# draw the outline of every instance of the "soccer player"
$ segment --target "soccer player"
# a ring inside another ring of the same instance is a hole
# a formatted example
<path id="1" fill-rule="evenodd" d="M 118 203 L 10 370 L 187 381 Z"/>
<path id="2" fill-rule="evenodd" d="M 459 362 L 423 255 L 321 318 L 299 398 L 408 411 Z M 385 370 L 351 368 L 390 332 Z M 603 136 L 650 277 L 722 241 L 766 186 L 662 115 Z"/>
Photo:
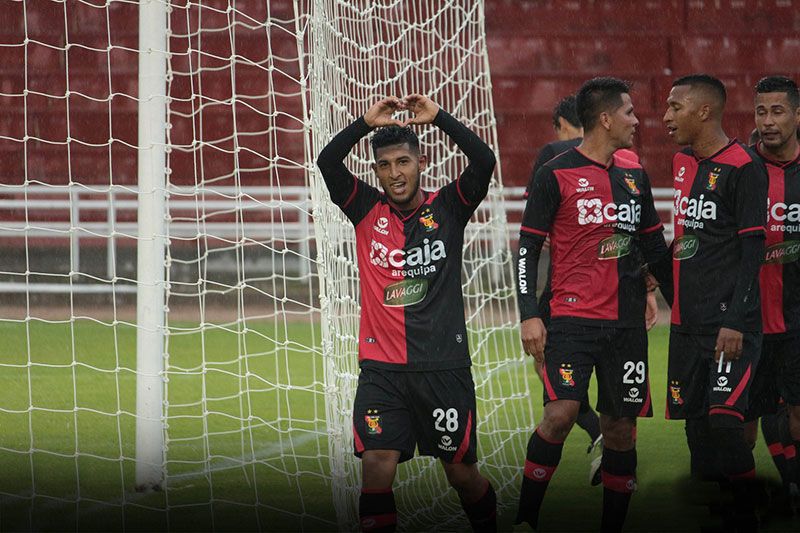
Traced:
<path id="1" fill-rule="evenodd" d="M 586 134 L 578 147 L 570 149 L 548 162 L 537 172 L 525 211 L 520 236 L 517 283 L 521 320 L 521 337 L 525 352 L 544 362 L 544 415 L 529 441 L 516 523 L 528 522 L 535 530 L 545 490 L 560 460 L 564 441 L 574 424 L 594 367 L 597 371 L 598 403 L 604 446 L 601 469 L 604 488 L 602 526 L 605 531 L 621 530 L 635 485 L 636 455 L 633 434 L 636 416 L 652 416 L 647 368 L 647 335 L 645 327 L 645 283 L 636 249 L 655 266 L 664 264 L 668 267 L 655 275 L 664 287 L 670 287 L 668 255 L 661 222 L 656 214 L 648 177 L 641 166 L 615 153 L 621 148 L 630 148 L 638 121 L 633 110 L 628 83 L 612 78 L 597 78 L 587 81 L 577 93 L 577 109 Z M 545 328 L 535 294 L 538 259 L 547 235 L 551 242 L 552 287 L 550 327 Z"/>
<path id="2" fill-rule="evenodd" d="M 416 94 L 400 99 L 388 96 L 371 106 L 366 113 L 336 135 L 322 151 L 317 162 L 333 200 L 355 226 L 362 306 L 359 336 L 360 373 L 353 412 L 355 454 L 362 459 L 362 491 L 358 507 L 362 531 L 393 531 L 396 524 L 396 510 L 392 488 L 398 464 L 412 458 L 417 446 L 421 454 L 438 457 L 475 531 L 496 530 L 496 495 L 489 481 L 479 473 L 476 463 L 476 404 L 461 287 L 462 244 L 465 226 L 487 192 L 496 161 L 493 151 L 477 136 L 426 96 Z M 420 188 L 420 178 L 428 162 L 410 125 L 434 124 L 448 135 L 468 157 L 469 164 L 457 179 L 433 193 Z M 354 177 L 342 162 L 353 147 L 376 127 L 371 143 L 374 158 L 373 169 L 382 191 Z M 409 111 L 412 117 L 403 123 L 393 116 L 398 111 Z"/>
<path id="3" fill-rule="evenodd" d="M 743 435 L 743 423 L 752 378 L 760 356 L 762 336 L 758 276 L 764 252 L 764 223 L 766 219 L 767 179 L 764 165 L 750 149 L 725 134 L 721 124 L 726 98 L 725 86 L 717 79 L 703 73 L 675 79 L 669 95 L 664 120 L 669 134 L 676 143 L 687 147 L 676 154 L 673 159 L 674 205 L 673 277 L 674 289 L 669 347 L 667 418 L 685 419 L 692 474 L 699 477 L 714 476 L 719 472 L 732 483 L 741 525 L 750 526 L 755 518 L 745 483 L 755 475 L 753 455 Z"/>
<path id="4" fill-rule="evenodd" d="M 797 447 L 800 443 L 800 260 L 800 156 L 797 134 L 800 123 L 800 94 L 794 81 L 781 75 L 762 78 L 755 87 L 755 121 L 760 140 L 755 146 L 758 157 L 765 163 L 768 174 L 768 216 L 766 228 L 766 252 L 760 274 L 760 285 L 762 300 L 763 341 L 761 357 L 752 385 L 754 399 L 748 417 L 751 421 L 751 445 L 755 444 L 755 419 L 762 414 L 762 432 L 768 441 L 770 452 L 776 460 L 787 496 L 792 490 L 791 485 L 799 482 L 794 464 Z M 789 415 L 788 429 L 792 439 L 781 438 L 781 429 L 785 429 L 786 414 L 780 404 L 782 398 Z M 777 460 L 778 453 L 784 461 Z"/>

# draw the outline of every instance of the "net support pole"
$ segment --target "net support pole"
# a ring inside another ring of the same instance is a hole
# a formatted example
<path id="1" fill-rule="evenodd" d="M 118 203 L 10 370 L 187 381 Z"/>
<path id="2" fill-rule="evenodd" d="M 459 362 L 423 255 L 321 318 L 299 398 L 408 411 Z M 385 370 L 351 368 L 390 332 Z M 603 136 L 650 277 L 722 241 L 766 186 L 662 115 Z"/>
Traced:
<path id="1" fill-rule="evenodd" d="M 164 477 L 164 430 L 163 423 L 164 370 L 165 276 L 166 212 L 166 91 L 167 9 L 163 0 L 143 0 L 139 6 L 139 41 L 138 174 L 137 322 L 136 473 L 136 490 L 144 491 L 161 489 Z"/>

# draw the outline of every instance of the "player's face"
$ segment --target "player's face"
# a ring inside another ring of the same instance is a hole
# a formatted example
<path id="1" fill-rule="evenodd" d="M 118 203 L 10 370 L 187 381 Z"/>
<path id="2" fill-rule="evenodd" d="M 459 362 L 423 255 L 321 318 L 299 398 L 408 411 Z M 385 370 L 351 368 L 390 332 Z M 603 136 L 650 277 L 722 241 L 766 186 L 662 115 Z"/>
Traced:
<path id="1" fill-rule="evenodd" d="M 779 150 L 795 139 L 797 130 L 800 125 L 800 108 L 793 109 L 785 92 L 773 92 L 769 93 L 757 93 L 755 97 L 755 122 L 762 142 L 765 147 L 773 151 Z"/>
<path id="2" fill-rule="evenodd" d="M 634 113 L 634 109 L 630 95 L 626 93 L 621 95 L 623 104 L 611 114 L 611 121 L 610 132 L 612 137 L 616 142 L 617 148 L 629 148 L 633 146 L 633 138 L 639 122 Z"/>
<path id="3" fill-rule="evenodd" d="M 420 155 L 411 149 L 408 143 L 404 143 L 377 148 L 375 155 L 375 163 L 373 163 L 373 169 L 386 195 L 398 208 L 402 210 L 415 208 L 418 199 L 420 174 L 427 164 L 426 156 Z"/>
<path id="4" fill-rule="evenodd" d="M 672 88 L 667 101 L 667 108 L 663 120 L 667 128 L 669 136 L 679 145 L 685 145 L 692 144 L 699 127 L 698 105 L 692 95 L 690 86 L 677 86 Z"/>

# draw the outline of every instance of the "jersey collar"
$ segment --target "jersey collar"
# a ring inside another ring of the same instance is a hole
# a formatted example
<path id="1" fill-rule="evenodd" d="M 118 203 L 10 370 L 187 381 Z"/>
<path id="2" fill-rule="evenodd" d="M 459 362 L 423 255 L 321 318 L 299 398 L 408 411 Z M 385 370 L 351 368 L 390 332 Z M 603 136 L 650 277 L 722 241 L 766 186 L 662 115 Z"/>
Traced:
<path id="1" fill-rule="evenodd" d="M 794 158 L 788 161 L 783 162 L 774 160 L 769 157 L 760 150 L 760 146 L 761 142 L 757 142 L 754 147 L 759 156 L 767 163 L 774 166 L 781 168 L 785 168 L 800 161 L 800 150 Z"/>

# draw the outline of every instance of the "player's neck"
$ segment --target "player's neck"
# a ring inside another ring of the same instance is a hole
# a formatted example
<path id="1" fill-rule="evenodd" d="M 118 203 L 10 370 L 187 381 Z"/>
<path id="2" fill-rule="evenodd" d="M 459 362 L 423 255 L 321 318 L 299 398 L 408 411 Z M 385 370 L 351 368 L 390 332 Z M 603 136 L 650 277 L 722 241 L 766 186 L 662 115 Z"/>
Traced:
<path id="1" fill-rule="evenodd" d="M 704 159 L 715 154 L 724 148 L 730 141 L 730 140 L 721 127 L 711 130 L 699 136 L 697 140 L 691 144 L 691 149 L 697 158 Z"/>
<path id="2" fill-rule="evenodd" d="M 763 142 L 759 142 L 758 147 L 760 152 L 769 159 L 776 162 L 787 162 L 796 159 L 800 153 L 800 144 L 795 139 L 793 143 L 791 140 L 779 148 L 771 148 L 764 145 Z"/>
<path id="3" fill-rule="evenodd" d="M 390 199 L 388 199 L 388 203 L 396 210 L 404 216 L 407 216 L 415 211 L 425 200 L 425 195 L 422 189 L 420 187 L 414 196 L 407 202 L 400 204 L 396 203 Z"/>
<path id="4" fill-rule="evenodd" d="M 589 135 L 585 136 L 577 148 L 585 156 L 590 159 L 607 167 L 610 165 L 613 159 L 613 155 L 617 148 L 610 144 L 607 139 L 597 135 Z"/>

